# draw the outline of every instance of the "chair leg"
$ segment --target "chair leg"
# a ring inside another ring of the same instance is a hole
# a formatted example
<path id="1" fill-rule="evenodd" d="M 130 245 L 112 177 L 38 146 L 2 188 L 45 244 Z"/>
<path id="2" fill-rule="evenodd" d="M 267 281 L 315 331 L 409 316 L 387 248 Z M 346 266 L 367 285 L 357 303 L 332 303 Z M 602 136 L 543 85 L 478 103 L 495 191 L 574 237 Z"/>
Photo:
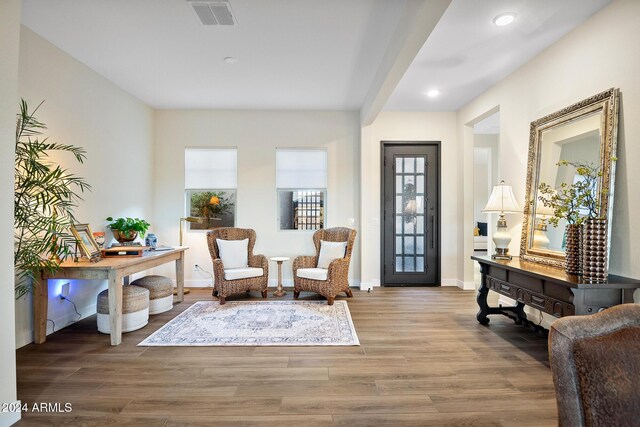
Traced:
<path id="1" fill-rule="evenodd" d="M 349 296 L 350 298 L 353 297 L 353 293 L 352 293 L 351 289 L 347 289 L 345 292 L 348 298 Z"/>
<path id="2" fill-rule="evenodd" d="M 293 297 L 294 295 L 294 299 L 298 299 L 300 295 L 300 291 L 295 291 L 294 289 Z"/>
<path id="3" fill-rule="evenodd" d="M 268 292 L 269 291 L 265 290 L 263 291 L 262 292 L 262 298 L 265 299 L 267 298 Z"/>
<path id="4" fill-rule="evenodd" d="M 328 297 L 327 300 L 327 305 L 329 305 L 330 306 L 334 304 L 334 301 L 335 297 Z"/>
<path id="5" fill-rule="evenodd" d="M 220 305 L 224 305 L 226 302 L 226 298 L 221 296 L 220 298 L 219 296 L 219 301 Z"/>

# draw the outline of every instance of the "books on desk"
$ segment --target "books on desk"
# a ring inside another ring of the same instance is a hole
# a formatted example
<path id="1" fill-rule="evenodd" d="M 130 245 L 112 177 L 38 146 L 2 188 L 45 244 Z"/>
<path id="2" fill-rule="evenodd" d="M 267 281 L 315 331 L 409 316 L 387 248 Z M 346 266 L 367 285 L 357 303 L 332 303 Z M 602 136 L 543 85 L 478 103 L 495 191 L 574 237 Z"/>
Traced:
<path id="1" fill-rule="evenodd" d="M 153 248 L 151 248 L 150 251 L 166 251 L 174 249 L 173 247 L 164 245 L 160 245 Z"/>
<path id="2" fill-rule="evenodd" d="M 146 249 L 150 248 L 146 246 L 113 246 L 106 249 L 102 249 L 102 258 L 117 257 L 141 257 Z"/>

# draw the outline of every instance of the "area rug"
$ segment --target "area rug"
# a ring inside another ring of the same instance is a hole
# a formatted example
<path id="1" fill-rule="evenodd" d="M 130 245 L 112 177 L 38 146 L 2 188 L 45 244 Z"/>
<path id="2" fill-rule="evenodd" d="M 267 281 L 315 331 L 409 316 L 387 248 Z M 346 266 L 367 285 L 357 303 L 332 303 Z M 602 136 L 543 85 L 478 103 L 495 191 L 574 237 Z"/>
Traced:
<path id="1" fill-rule="evenodd" d="M 221 305 L 216 301 L 201 301 L 194 304 L 140 343 L 139 346 L 352 346 L 360 344 L 354 327 L 346 301 L 335 301 L 331 307 L 324 301 L 249 301 L 231 302 Z"/>

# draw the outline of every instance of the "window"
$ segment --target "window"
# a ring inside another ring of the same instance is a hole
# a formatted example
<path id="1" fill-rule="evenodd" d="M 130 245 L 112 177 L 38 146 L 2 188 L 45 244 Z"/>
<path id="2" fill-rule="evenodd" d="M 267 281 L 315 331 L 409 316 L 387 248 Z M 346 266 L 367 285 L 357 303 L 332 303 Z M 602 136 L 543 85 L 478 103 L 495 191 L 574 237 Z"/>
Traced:
<path id="1" fill-rule="evenodd" d="M 189 222 L 191 230 L 235 226 L 237 175 L 237 150 L 227 148 L 223 149 L 213 148 L 186 148 L 185 153 L 185 183 L 186 215 L 192 217 L 199 218 L 201 222 Z"/>
<path id="2" fill-rule="evenodd" d="M 315 230 L 324 228 L 327 178 L 327 152 L 323 149 L 276 149 L 276 184 L 278 191 L 278 212 L 279 230 Z"/>

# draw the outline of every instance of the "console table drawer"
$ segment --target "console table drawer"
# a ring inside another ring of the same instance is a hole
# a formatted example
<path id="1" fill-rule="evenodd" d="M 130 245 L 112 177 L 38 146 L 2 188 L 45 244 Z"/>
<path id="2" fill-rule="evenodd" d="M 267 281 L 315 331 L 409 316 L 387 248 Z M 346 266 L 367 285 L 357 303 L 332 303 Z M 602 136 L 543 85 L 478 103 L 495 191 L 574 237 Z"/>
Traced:
<path id="1" fill-rule="evenodd" d="M 561 317 L 575 314 L 575 305 L 543 295 L 521 287 L 490 276 L 486 276 L 487 287 L 492 290 L 506 296 L 514 299 L 519 302 L 556 317 Z"/>

